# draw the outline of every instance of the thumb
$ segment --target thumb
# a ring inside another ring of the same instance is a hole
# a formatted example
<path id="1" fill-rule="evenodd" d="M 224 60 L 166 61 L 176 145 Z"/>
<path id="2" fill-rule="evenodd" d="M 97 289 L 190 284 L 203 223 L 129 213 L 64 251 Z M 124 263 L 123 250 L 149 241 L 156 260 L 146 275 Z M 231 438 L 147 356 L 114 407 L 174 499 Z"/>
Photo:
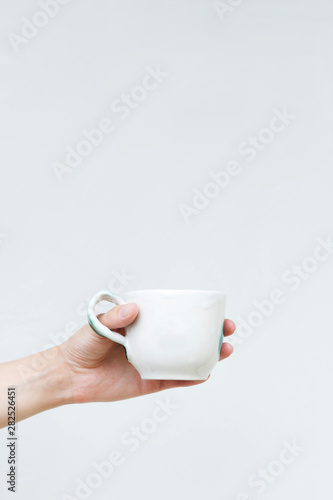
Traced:
<path id="1" fill-rule="evenodd" d="M 137 304 L 133 303 L 127 303 L 129 304 L 120 305 L 112 308 L 106 313 L 99 316 L 99 321 L 111 330 L 114 330 L 125 327 L 131 324 L 135 319 L 139 311 Z"/>

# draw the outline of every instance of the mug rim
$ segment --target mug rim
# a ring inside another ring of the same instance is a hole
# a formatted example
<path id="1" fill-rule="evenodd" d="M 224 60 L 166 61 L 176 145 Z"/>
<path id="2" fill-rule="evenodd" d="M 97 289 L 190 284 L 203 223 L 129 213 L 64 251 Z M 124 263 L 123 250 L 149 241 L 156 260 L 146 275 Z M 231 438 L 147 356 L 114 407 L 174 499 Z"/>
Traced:
<path id="1" fill-rule="evenodd" d="M 208 290 L 188 289 L 143 289 L 139 290 L 136 290 L 124 292 L 123 295 L 135 294 L 148 293 L 146 292 L 157 293 L 165 293 L 163 294 L 172 293 L 184 293 L 193 294 L 197 293 L 206 294 L 217 294 L 226 298 L 226 294 L 220 291 L 216 290 Z"/>

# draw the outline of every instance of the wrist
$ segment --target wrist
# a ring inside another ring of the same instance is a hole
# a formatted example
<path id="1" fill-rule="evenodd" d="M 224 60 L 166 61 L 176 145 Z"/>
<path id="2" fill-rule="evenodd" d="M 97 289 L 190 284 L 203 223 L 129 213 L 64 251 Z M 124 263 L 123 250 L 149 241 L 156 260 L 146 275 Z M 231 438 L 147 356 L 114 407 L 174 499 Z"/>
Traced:
<path id="1" fill-rule="evenodd" d="M 62 351 L 60 346 L 24 358 L 0 365 L 0 428 L 5 427 L 7 420 L 7 405 L 4 398 L 7 392 L 7 388 L 11 387 L 15 388 L 16 394 L 17 406 L 16 421 L 22 420 L 47 410 L 63 405 L 73 403 L 71 378 L 69 373 L 63 360 Z"/>
<path id="2" fill-rule="evenodd" d="M 44 356 L 48 358 L 49 362 L 45 375 L 46 375 L 45 384 L 48 388 L 50 398 L 49 403 L 53 408 L 64 405 L 74 403 L 72 387 L 72 382 L 69 370 L 64 360 L 63 354 L 61 346 L 57 346 L 45 351 Z"/>
<path id="3" fill-rule="evenodd" d="M 61 352 L 60 345 L 17 361 L 17 372 L 20 376 L 17 384 L 20 413 L 19 418 L 21 420 L 41 412 L 67 404 L 72 402 L 70 382 Z"/>

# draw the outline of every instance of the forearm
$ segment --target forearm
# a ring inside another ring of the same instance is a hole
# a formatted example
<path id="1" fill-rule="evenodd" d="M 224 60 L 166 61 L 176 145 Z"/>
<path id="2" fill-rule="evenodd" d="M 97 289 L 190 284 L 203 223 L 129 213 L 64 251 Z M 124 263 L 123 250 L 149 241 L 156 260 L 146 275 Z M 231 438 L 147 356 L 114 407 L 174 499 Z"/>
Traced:
<path id="1" fill-rule="evenodd" d="M 6 427 L 8 420 L 8 388 L 16 388 L 16 421 L 20 421 L 38 413 L 72 402 L 70 385 L 62 360 L 60 350 L 55 347 L 47 351 L 14 361 L 8 363 L 0 364 L 0 428 Z"/>

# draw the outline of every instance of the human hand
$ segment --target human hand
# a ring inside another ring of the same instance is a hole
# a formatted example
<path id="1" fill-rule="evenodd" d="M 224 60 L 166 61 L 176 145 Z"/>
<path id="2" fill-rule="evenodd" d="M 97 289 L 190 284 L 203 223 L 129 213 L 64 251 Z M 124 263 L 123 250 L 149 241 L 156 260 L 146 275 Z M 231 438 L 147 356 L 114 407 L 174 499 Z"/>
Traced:
<path id="1" fill-rule="evenodd" d="M 15 387 L 18 400 L 18 410 L 15 421 L 23 420 L 44 411 L 67 404 L 103 401 L 116 401 L 156 392 L 166 389 L 196 385 L 205 381 L 143 380 L 132 364 L 127 359 L 124 347 L 95 333 L 89 325 L 85 325 L 63 344 L 30 356 L 0 365 L 0 428 L 6 427 L 8 421 L 6 395 L 9 387 Z M 99 317 L 100 321 L 109 328 L 125 335 L 125 327 L 132 323 L 138 314 L 138 307 L 135 303 L 117 306 Z M 227 358 L 234 351 L 230 344 L 222 343 L 220 360 Z M 235 324 L 227 319 L 224 324 L 224 336 L 229 336 L 235 331 Z"/>
<path id="2" fill-rule="evenodd" d="M 96 334 L 87 323 L 63 344 L 59 346 L 62 362 L 62 366 L 65 371 L 72 394 L 73 402 L 80 403 L 103 401 L 115 401 L 134 397 L 156 392 L 166 389 L 196 385 L 205 381 L 148 380 L 143 380 L 135 368 L 128 360 L 123 346 L 97 334 Z M 131 324 L 135 319 L 138 313 L 138 306 L 134 303 L 114 307 L 106 313 L 99 316 L 99 321 L 110 329 L 125 335 L 125 327 Z M 220 361 L 232 355 L 233 347 L 227 343 L 222 343 Z M 224 324 L 224 337 L 232 335 L 235 330 L 235 324 L 230 320 L 226 320 Z"/>

